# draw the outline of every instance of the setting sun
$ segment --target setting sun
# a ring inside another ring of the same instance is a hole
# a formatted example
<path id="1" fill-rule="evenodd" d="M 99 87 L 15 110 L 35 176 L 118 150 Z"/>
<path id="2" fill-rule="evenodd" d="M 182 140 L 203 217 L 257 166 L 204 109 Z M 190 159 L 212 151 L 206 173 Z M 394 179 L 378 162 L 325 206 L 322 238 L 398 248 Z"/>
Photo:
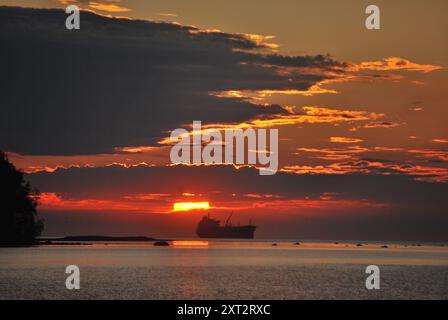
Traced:
<path id="1" fill-rule="evenodd" d="M 176 246 L 194 247 L 204 247 L 208 246 L 208 241 L 173 241 L 173 245 Z"/>
<path id="2" fill-rule="evenodd" d="M 183 211 L 200 210 L 206 210 L 210 209 L 210 207 L 209 202 L 178 202 L 173 204 L 173 212 Z"/>

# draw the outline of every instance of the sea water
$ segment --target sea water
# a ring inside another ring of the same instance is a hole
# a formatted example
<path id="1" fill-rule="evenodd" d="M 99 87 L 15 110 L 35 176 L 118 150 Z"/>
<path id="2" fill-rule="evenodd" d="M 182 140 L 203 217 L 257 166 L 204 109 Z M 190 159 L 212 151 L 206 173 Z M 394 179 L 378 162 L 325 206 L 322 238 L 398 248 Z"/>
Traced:
<path id="1" fill-rule="evenodd" d="M 27 248 L 0 248 L 0 299 L 448 299 L 448 247 L 437 245 L 388 244 L 386 249 L 383 243 L 361 244 L 346 242 L 301 242 L 299 246 L 292 241 L 265 241 L 253 240 L 241 241 L 224 240 L 220 241 L 194 241 L 170 242 L 170 247 L 157 247 L 150 243 L 129 242 L 125 243 L 90 243 L 86 245 L 45 245 Z M 77 265 L 80 271 L 80 290 L 68 290 L 65 285 L 66 275 L 65 268 L 69 265 Z M 380 269 L 380 290 L 366 290 L 367 265 L 377 265 Z"/>

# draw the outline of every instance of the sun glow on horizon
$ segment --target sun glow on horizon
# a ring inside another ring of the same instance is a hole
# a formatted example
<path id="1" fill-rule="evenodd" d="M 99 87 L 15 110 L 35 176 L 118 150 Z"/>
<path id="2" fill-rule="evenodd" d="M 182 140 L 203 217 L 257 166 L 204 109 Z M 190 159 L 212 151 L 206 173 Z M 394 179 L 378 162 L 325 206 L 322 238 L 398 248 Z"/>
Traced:
<path id="1" fill-rule="evenodd" d="M 209 241 L 173 241 L 173 245 L 175 246 L 198 247 L 207 247 L 209 243 L 207 242 Z"/>
<path id="2" fill-rule="evenodd" d="M 209 202 L 177 202 L 173 204 L 173 208 L 172 211 L 175 212 L 185 211 L 198 210 L 206 210 L 210 209 L 210 207 Z"/>

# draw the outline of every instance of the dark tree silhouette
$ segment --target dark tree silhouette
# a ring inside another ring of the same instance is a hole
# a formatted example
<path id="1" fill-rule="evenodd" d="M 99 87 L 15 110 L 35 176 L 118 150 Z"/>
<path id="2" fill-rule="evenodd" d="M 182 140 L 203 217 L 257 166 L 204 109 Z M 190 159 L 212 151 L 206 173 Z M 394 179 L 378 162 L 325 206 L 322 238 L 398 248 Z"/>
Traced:
<path id="1" fill-rule="evenodd" d="M 35 189 L 31 188 L 30 184 L 24 180 L 24 173 L 16 169 L 14 165 L 10 163 L 5 153 L 0 150 L 0 246 L 21 246 L 34 244 L 36 236 L 39 236 L 43 229 L 43 222 L 37 218 L 37 208 L 39 196 L 39 192 Z"/>

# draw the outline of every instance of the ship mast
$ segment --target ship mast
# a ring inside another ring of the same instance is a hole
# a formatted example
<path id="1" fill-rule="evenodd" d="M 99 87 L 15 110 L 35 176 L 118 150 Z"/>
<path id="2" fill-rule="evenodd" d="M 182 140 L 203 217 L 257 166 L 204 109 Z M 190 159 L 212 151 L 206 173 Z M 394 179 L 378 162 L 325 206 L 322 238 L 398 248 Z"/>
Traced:
<path id="1" fill-rule="evenodd" d="M 225 225 L 228 226 L 231 218 L 233 214 L 233 210 L 227 219 Z"/>

